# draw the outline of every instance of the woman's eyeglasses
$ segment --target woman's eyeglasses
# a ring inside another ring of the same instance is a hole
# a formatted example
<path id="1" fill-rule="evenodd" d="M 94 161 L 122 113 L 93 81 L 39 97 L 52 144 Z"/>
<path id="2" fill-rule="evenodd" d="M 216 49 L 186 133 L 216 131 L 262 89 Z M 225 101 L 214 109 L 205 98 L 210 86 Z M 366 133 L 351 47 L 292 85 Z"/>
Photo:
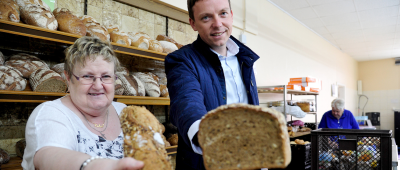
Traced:
<path id="1" fill-rule="evenodd" d="M 74 75 L 77 80 L 81 82 L 81 83 L 86 85 L 91 84 L 93 84 L 96 80 L 96 78 L 99 78 L 102 83 L 107 84 L 113 84 L 118 77 L 115 75 L 104 75 L 100 77 L 96 77 L 91 75 L 85 75 L 80 77 L 75 75 L 75 74 L 72 73 L 72 75 Z"/>

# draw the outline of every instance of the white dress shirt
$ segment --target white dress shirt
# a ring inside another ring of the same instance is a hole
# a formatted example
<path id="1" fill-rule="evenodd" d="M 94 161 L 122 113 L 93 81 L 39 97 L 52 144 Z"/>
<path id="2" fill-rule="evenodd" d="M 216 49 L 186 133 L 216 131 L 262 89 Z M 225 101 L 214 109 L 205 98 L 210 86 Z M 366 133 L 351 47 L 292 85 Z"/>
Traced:
<path id="1" fill-rule="evenodd" d="M 243 81 L 241 71 L 241 67 L 237 58 L 236 55 L 239 51 L 239 46 L 231 39 L 229 39 L 226 44 L 227 48 L 227 56 L 223 56 L 218 53 L 210 48 L 213 53 L 217 54 L 224 72 L 225 80 L 227 105 L 234 103 L 243 103 L 248 104 L 248 99 L 245 87 Z M 194 152 L 202 155 L 202 150 L 200 147 L 193 144 L 192 140 L 195 134 L 198 132 L 199 128 L 200 120 L 196 120 L 191 126 L 188 131 L 188 137 L 190 138 L 192 149 L 193 147 Z"/>

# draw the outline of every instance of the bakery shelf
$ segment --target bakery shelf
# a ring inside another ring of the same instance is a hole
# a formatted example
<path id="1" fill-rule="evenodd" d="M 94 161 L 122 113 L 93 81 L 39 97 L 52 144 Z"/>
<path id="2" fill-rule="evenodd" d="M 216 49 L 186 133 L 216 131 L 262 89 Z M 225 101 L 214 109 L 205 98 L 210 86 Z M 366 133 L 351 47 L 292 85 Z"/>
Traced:
<path id="1" fill-rule="evenodd" d="M 0 90 L 0 102 L 8 102 L 31 103 L 40 103 L 48 101 L 54 100 L 61 97 L 66 95 L 68 93 L 62 93 L 44 92 L 22 91 L 12 91 Z M 115 95 L 113 100 L 119 102 L 124 103 L 130 105 L 130 104 L 141 105 L 169 105 L 170 103 L 170 99 L 166 97 L 157 97 L 135 96 L 131 96 Z"/>
<path id="2" fill-rule="evenodd" d="M 177 153 L 177 147 L 179 146 L 176 145 L 174 146 L 166 147 L 167 153 L 169 156 L 174 155 Z"/>
<path id="3" fill-rule="evenodd" d="M 307 112 L 307 114 L 313 114 L 315 118 L 315 122 L 316 126 L 318 126 L 317 123 L 317 96 L 320 94 L 317 92 L 312 92 L 293 90 L 288 90 L 286 86 L 288 85 L 275 85 L 273 86 L 261 86 L 257 87 L 258 93 L 272 93 L 283 94 L 284 106 L 284 113 L 286 113 L 286 107 L 287 103 L 286 100 L 287 94 L 290 94 L 290 98 L 291 100 L 293 99 L 293 95 L 313 95 L 315 98 L 315 112 Z M 280 88 L 284 88 L 281 90 L 274 90 L 276 87 Z M 287 114 L 285 114 L 285 119 L 287 118 Z M 292 119 L 292 116 L 291 117 Z"/>
<path id="4" fill-rule="evenodd" d="M 81 37 L 81 36 L 64 32 L 59 31 L 55 31 L 43 28 L 25 24 L 21 23 L 17 23 L 3 20 L 0 20 L 0 32 L 17 35 L 35 38 L 56 42 L 64 43 L 69 44 L 74 44 L 75 40 Z M 146 58 L 157 60 L 164 61 L 166 54 L 137 48 L 135 47 L 118 44 L 112 42 L 113 47 L 115 52 L 125 54 Z"/>

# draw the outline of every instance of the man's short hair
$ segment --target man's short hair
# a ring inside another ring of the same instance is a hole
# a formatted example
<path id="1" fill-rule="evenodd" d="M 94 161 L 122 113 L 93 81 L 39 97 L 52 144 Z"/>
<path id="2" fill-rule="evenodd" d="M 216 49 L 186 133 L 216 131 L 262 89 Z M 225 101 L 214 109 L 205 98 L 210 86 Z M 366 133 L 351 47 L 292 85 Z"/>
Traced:
<path id="1" fill-rule="evenodd" d="M 194 22 L 195 19 L 194 18 L 193 9 L 192 9 L 196 2 L 200 0 L 187 0 L 187 4 L 188 8 L 189 16 Z M 230 0 L 228 0 L 230 9 L 232 10 Z"/>
<path id="2" fill-rule="evenodd" d="M 344 110 L 344 106 L 345 104 L 344 100 L 337 98 L 338 99 L 334 99 L 331 104 L 331 107 L 334 108 L 338 109 L 339 110 Z"/>

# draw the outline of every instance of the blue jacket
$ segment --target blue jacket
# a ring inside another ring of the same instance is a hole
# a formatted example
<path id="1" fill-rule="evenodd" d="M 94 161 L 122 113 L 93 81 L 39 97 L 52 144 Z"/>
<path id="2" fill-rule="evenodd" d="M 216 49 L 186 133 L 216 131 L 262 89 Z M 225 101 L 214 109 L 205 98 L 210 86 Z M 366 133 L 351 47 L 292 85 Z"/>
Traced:
<path id="1" fill-rule="evenodd" d="M 217 55 L 211 51 L 209 46 L 198 36 L 197 40 L 168 55 L 165 60 L 165 68 L 168 82 L 167 86 L 169 91 L 170 99 L 170 120 L 178 129 L 178 133 L 179 143 L 177 152 L 176 169 L 182 169 L 186 170 L 195 169 L 205 169 L 203 163 L 202 155 L 194 153 L 191 146 L 190 140 L 187 134 L 188 130 L 193 123 L 201 118 L 209 111 L 226 104 L 226 92 L 224 75 L 220 61 Z M 259 57 L 247 47 L 232 36 L 230 37 L 239 47 L 239 53 L 236 55 L 240 64 L 243 80 L 248 96 L 249 104 L 258 105 L 259 103 L 257 91 L 257 87 L 253 70 L 253 64 Z"/>
<path id="2" fill-rule="evenodd" d="M 322 118 L 318 127 L 319 128 L 333 128 L 338 129 L 339 125 L 345 129 L 359 129 L 359 126 L 353 115 L 350 111 L 345 109 L 342 116 L 341 116 L 339 120 L 332 115 L 332 111 L 325 112 Z"/>

